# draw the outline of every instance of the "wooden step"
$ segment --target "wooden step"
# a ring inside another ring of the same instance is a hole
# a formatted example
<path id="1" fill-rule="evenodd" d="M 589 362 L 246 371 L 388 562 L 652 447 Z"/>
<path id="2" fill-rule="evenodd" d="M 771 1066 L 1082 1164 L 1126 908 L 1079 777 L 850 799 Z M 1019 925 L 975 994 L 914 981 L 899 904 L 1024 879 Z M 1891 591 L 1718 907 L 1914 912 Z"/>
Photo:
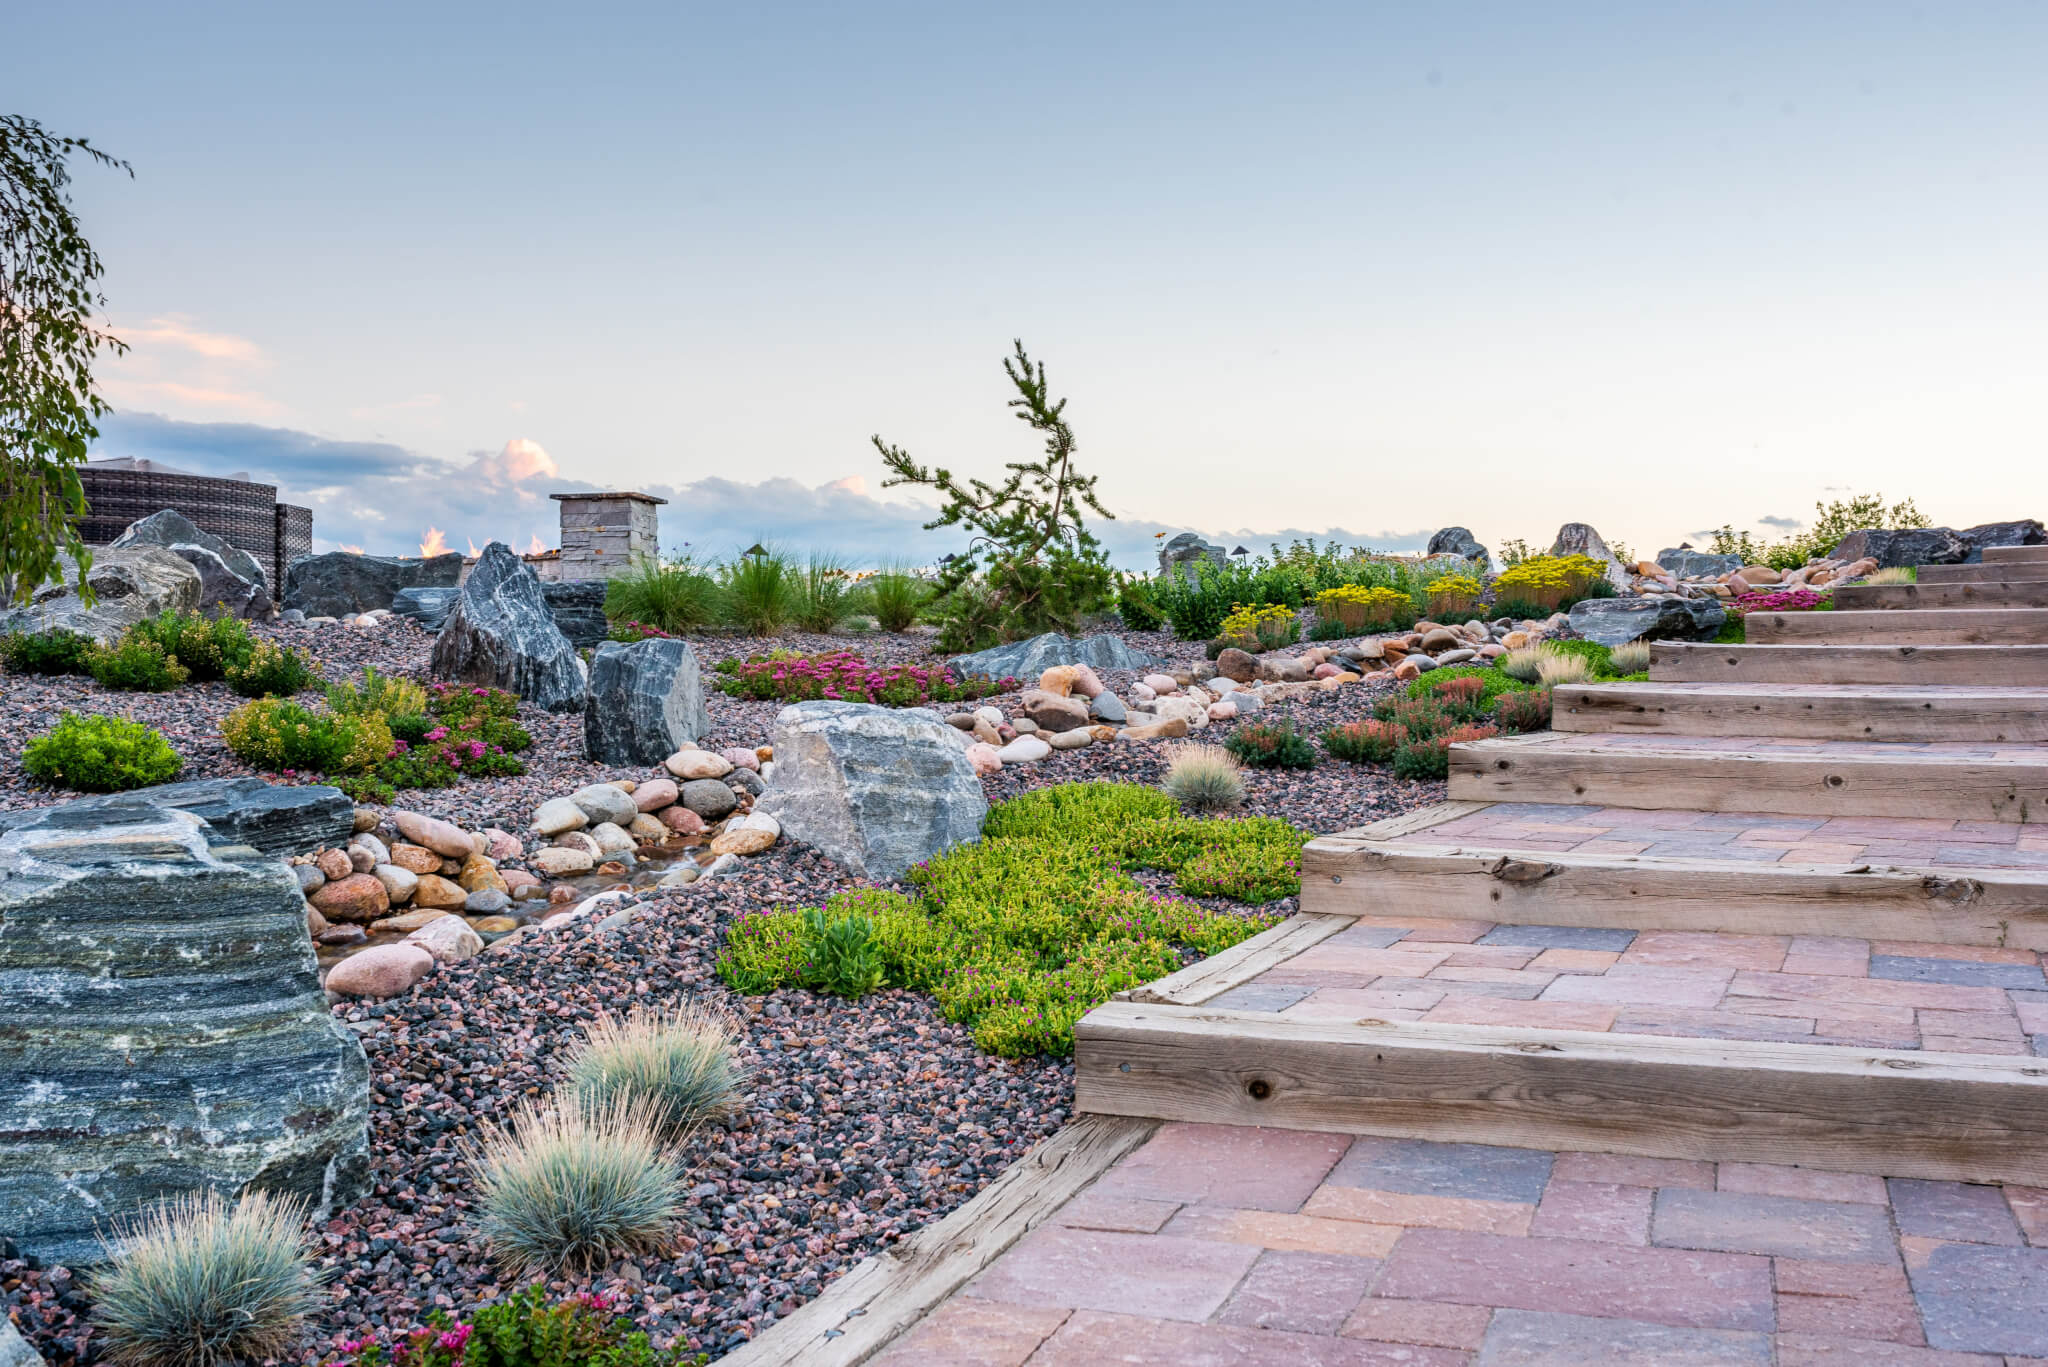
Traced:
<path id="1" fill-rule="evenodd" d="M 1995 747 L 1952 744 L 1885 745 L 1819 741 L 1754 741 L 1700 737 L 1579 735 L 1554 732 L 1454 745 L 1449 752 L 1449 797 L 1454 800 L 1585 804 L 1655 810 L 1780 813 L 1798 816 L 1879 816 L 1941 818 L 1991 822 L 2048 823 L 2048 747 Z"/>
<path id="2" fill-rule="evenodd" d="M 1747 644 L 1862 644 L 1995 645 L 2048 644 L 2048 609 L 2012 608 L 1983 608 L 1975 609 L 1928 609 L 1908 614 L 1885 611 L 1752 612 L 1744 620 Z"/>
<path id="3" fill-rule="evenodd" d="M 1941 608 L 2048 608 L 2048 580 L 1998 580 L 1979 583 L 1946 583 L 1879 585 L 1849 585 L 1834 591 L 1835 610 L 1921 610 Z"/>
<path id="4" fill-rule="evenodd" d="M 1552 728 L 1561 732 L 1765 737 L 1828 740 L 2048 743 L 2048 686 L 1995 688 L 1958 686 L 1650 682 L 1556 686 L 1552 693 Z"/>
<path id="5" fill-rule="evenodd" d="M 1916 568 L 1917 582 L 1923 585 L 1965 583 L 1984 583 L 2005 580 L 2048 577 L 2048 565 L 2000 563 L 1994 562 L 1920 566 Z"/>
<path id="6" fill-rule="evenodd" d="M 1076 1108 L 1079 1112 L 1178 1121 L 1331 1131 L 1522 1147 L 1600 1150 L 1665 1158 L 1793 1164 L 1919 1178 L 2048 1185 L 2048 1062 L 2033 1058 L 1383 1020 L 1311 1021 L 1216 1007 L 1111 1001 L 1090 1012 L 1076 1027 Z"/>
<path id="7" fill-rule="evenodd" d="M 1736 682 L 1790 684 L 1941 684 L 1995 686 L 2048 685 L 2048 645 L 1993 646 L 1985 645 L 1720 645 L 1679 642 L 1652 643 L 1651 682 Z"/>
<path id="8" fill-rule="evenodd" d="M 1383 823 L 1311 840 L 1301 855 L 1302 913 L 1327 920 L 1422 911 L 1431 916 L 1500 923 L 1611 929 L 1832 937 L 2048 950 L 2048 871 L 2017 851 L 2018 825 L 2010 847 L 1976 843 L 1982 830 L 1953 831 L 1967 843 L 1944 845 L 1936 822 L 1871 818 L 1773 829 L 1784 818 L 1758 813 L 1753 826 L 1735 831 L 1719 813 L 1683 825 L 1646 822 L 1646 815 L 1572 806 L 1447 802 L 1414 814 L 1401 826 Z M 1240 946 L 1247 955 L 1270 944 L 1296 954 L 1307 928 L 1285 923 Z M 1232 971 L 1232 950 L 1186 971 L 1190 983 Z"/>
<path id="9" fill-rule="evenodd" d="M 1983 562 L 1989 564 L 2034 563 L 2048 563 L 2048 545 L 1988 547 L 1981 552 Z"/>

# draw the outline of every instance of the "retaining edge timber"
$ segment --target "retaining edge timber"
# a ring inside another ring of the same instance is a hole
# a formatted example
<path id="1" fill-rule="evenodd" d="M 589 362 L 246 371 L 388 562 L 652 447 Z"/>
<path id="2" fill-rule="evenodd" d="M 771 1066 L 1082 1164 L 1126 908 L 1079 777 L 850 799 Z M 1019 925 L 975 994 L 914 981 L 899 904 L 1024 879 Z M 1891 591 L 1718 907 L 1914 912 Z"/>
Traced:
<path id="1" fill-rule="evenodd" d="M 1954 684 L 1993 686 L 2048 684 L 2048 645 L 1776 644 L 1725 645 L 1673 642 L 1652 643 L 1651 682 L 1740 682 L 1802 684 Z"/>
<path id="2" fill-rule="evenodd" d="M 1200 1004 L 1255 978 L 1309 948 L 1355 924 L 1353 915 L 1320 915 L 1297 913 L 1235 946 L 1150 983 L 1114 995 L 1114 999 L 1151 1003 Z"/>
<path id="3" fill-rule="evenodd" d="M 1409 1022 L 1308 1022 L 1211 1008 L 1110 1002 L 1089 1013 L 1076 1027 L 1076 1109 L 1095 1114 L 1714 1161 L 1755 1161 L 1940 1180 L 2048 1185 L 2048 1060 Z"/>
<path id="4" fill-rule="evenodd" d="M 2048 580 L 1998 580 L 1978 583 L 1882 584 L 1854 584 L 1837 589 L 1832 597 L 1836 610 L 1913 610 L 1983 608 L 2048 608 Z"/>
<path id="5" fill-rule="evenodd" d="M 1158 1128 L 1151 1120 L 1098 1115 L 1077 1117 L 1011 1165 L 977 1195 L 936 1222 L 854 1266 L 818 1296 L 719 1361 L 722 1367 L 856 1367 L 882 1350 L 1140 1144 Z"/>
<path id="6" fill-rule="evenodd" d="M 2048 563 L 2048 545 L 2024 545 L 2020 546 L 1986 547 L 1981 552 L 1983 562 L 1994 564 L 2033 563 Z"/>
<path id="7" fill-rule="evenodd" d="M 1302 915 L 1452 918 L 1511 924 L 1780 936 L 1801 935 L 2048 950 L 2048 871 L 1869 864 L 1795 865 L 1516 850 L 1506 840 L 1497 846 L 1364 842 L 1335 848 L 1310 842 L 1302 854 Z"/>
<path id="8" fill-rule="evenodd" d="M 2020 577 L 2048 577 L 2048 564 L 2030 564 L 2026 562 L 2000 564 L 1993 562 L 1918 566 L 1916 570 L 1917 582 L 1923 585 L 1936 584 L 1986 583 Z"/>
<path id="9" fill-rule="evenodd" d="M 1962 690 L 1907 686 L 1857 692 L 1831 685 L 1785 685 L 1773 692 L 1750 686 L 1632 682 L 1558 686 L 1553 689 L 1552 729 L 1565 733 L 1691 736 L 1736 736 L 1874 742 L 2048 743 L 2048 687 Z"/>
<path id="10" fill-rule="evenodd" d="M 1849 610 L 1794 612 L 1752 612 L 1743 620 L 1748 645 L 1799 644 L 2036 645 L 2048 643 L 2048 608 L 1934 608 L 1907 613 L 1889 610 Z"/>

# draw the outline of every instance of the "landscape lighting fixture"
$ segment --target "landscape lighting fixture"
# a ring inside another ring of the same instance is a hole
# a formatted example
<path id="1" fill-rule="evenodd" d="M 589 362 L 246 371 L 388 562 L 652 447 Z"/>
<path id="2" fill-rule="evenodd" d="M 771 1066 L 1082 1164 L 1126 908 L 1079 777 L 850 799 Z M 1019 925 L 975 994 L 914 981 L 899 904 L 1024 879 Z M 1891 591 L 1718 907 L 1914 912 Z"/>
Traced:
<path id="1" fill-rule="evenodd" d="M 744 556 L 764 556 L 768 553 L 765 547 L 758 542 L 742 553 Z"/>

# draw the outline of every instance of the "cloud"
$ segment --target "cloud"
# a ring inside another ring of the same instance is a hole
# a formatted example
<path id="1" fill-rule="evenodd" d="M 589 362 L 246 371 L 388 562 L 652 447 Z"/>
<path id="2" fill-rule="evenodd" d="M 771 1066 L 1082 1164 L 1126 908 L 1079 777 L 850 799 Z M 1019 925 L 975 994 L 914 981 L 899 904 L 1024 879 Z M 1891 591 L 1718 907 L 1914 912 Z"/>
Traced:
<path id="1" fill-rule="evenodd" d="M 207 359 L 260 365 L 264 358 L 260 349 L 253 341 L 228 334 L 206 332 L 192 327 L 181 314 L 151 320 L 146 326 L 134 328 L 115 328 L 116 335 L 134 348 L 158 346 L 187 350 Z"/>
<path id="2" fill-rule="evenodd" d="M 532 439 L 514 437 L 497 450 L 471 451 L 466 464 L 429 458 L 387 442 L 333 440 L 289 429 L 238 422 L 185 422 L 150 414 L 120 413 L 104 418 L 93 455 L 147 457 L 200 473 L 250 472 L 252 478 L 278 485 L 281 500 L 312 507 L 316 548 L 361 547 L 374 554 L 414 555 L 432 528 L 452 547 L 498 539 L 522 547 L 559 544 L 559 514 L 548 494 L 589 490 L 589 482 L 562 478 L 557 462 Z M 959 528 L 925 531 L 937 508 L 918 502 L 876 499 L 858 474 L 813 487 L 786 477 L 749 483 L 713 476 L 685 484 L 637 486 L 668 501 L 659 511 L 662 549 L 673 554 L 687 548 L 700 558 L 724 558 L 760 539 L 795 554 L 828 553 L 859 565 L 905 562 L 927 564 L 966 547 L 968 535 Z M 1308 537 L 1388 551 L 1420 551 L 1432 530 L 1360 532 L 1338 527 L 1262 529 L 1193 528 L 1229 549 L 1241 544 L 1256 552 Z M 1132 516 L 1089 524 L 1117 565 L 1131 570 L 1156 567 L 1157 533 L 1191 529 Z"/>
<path id="3" fill-rule="evenodd" d="M 1805 525 L 1801 519 L 1785 516 L 1766 516 L 1756 519 L 1758 525 L 1781 530 L 1792 530 Z"/>

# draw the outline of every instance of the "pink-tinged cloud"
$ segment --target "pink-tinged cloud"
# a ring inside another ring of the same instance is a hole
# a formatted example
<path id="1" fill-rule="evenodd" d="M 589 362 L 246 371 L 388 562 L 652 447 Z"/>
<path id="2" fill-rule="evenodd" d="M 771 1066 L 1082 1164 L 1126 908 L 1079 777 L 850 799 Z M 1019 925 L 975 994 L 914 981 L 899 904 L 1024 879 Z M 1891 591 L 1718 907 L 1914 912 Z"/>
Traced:
<path id="1" fill-rule="evenodd" d="M 261 363 L 264 358 L 261 350 L 253 341 L 228 334 L 206 332 L 190 326 L 181 315 L 151 319 L 148 325 L 140 328 L 115 328 L 115 334 L 132 347 L 163 346 L 186 350 L 208 359 L 251 364 Z"/>

